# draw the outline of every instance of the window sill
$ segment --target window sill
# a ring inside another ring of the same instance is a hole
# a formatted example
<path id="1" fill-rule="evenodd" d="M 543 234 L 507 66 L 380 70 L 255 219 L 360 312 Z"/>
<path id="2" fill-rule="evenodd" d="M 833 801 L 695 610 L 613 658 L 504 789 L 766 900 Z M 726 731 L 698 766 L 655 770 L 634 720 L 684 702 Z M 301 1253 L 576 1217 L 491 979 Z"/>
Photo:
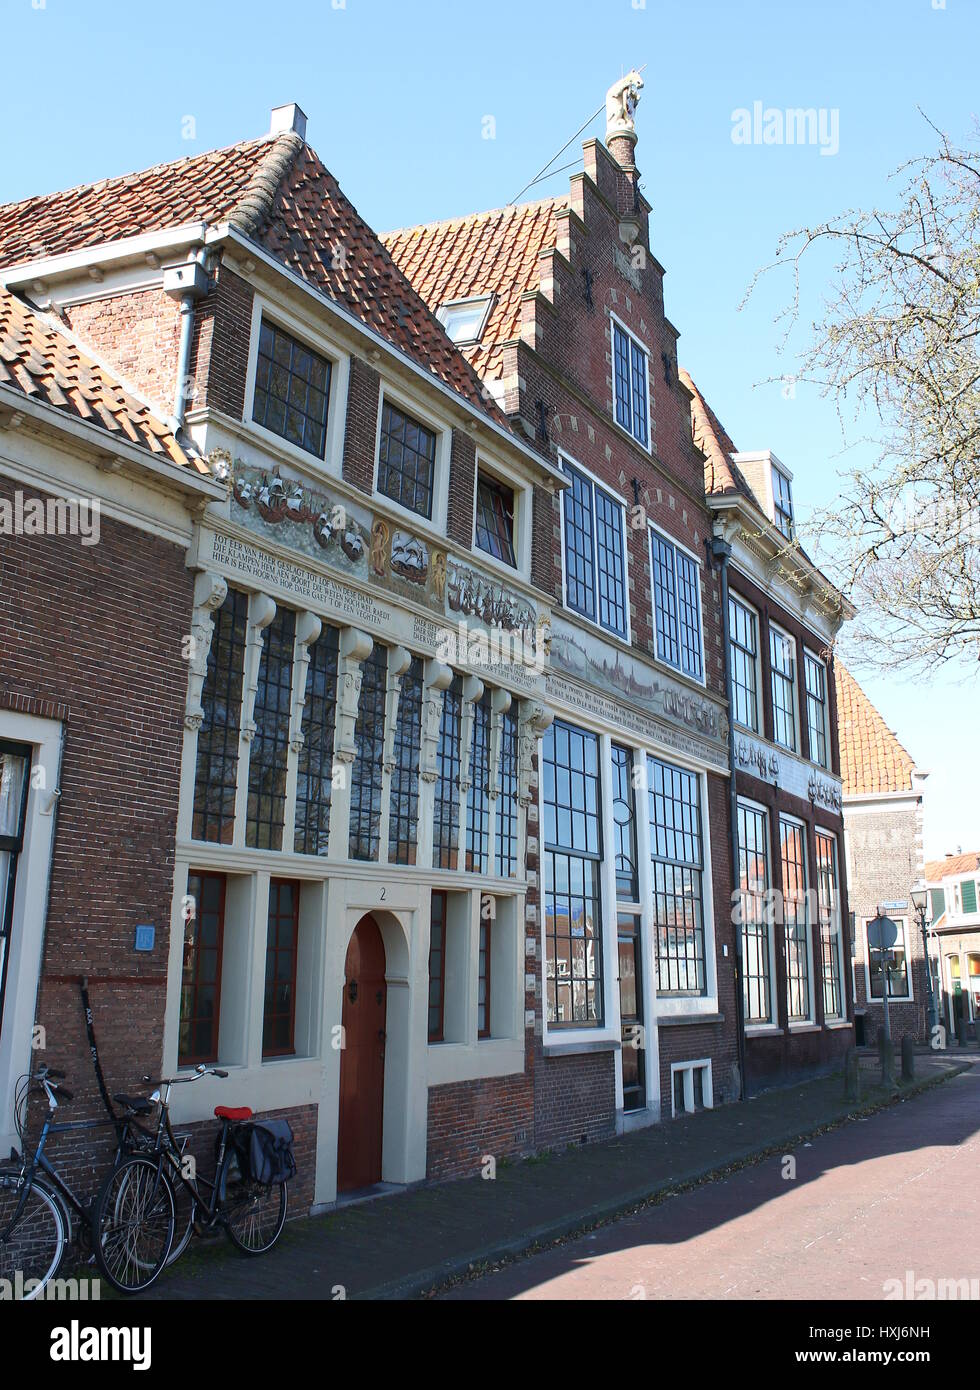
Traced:
<path id="1" fill-rule="evenodd" d="M 543 1044 L 543 1054 L 546 1058 L 616 1051 L 621 1050 L 621 1040 L 617 1038 L 600 1038 L 585 1040 L 571 1040 L 567 1042 L 547 1042 Z"/>
<path id="2" fill-rule="evenodd" d="M 838 1030 L 853 1027 L 852 1021 L 844 1019 L 836 1019 L 832 1020 L 826 1020 L 823 1026 L 829 1030 Z"/>
<path id="3" fill-rule="evenodd" d="M 657 1022 L 659 1027 L 685 1026 L 702 1024 L 713 1025 L 724 1023 L 725 1015 L 720 1012 L 706 1012 L 701 1014 L 696 1013 L 690 1014 L 658 1015 Z"/>
<path id="4" fill-rule="evenodd" d="M 745 1028 L 746 1037 L 757 1037 L 782 1035 L 784 1030 L 781 1026 L 769 1024 L 761 1024 L 759 1025 L 747 1025 Z"/>
<path id="5" fill-rule="evenodd" d="M 810 1021 L 795 1023 L 788 1023 L 788 1029 L 789 1033 L 793 1034 L 819 1032 L 821 1030 L 820 1026 Z"/>

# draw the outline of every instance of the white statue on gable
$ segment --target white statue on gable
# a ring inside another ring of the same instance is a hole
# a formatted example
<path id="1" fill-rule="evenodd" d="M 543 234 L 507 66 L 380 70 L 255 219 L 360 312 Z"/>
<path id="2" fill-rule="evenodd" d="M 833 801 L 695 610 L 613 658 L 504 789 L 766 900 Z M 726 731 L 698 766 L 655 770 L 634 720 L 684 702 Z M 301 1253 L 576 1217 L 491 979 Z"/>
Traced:
<path id="1" fill-rule="evenodd" d="M 640 72 L 634 69 L 620 79 L 609 88 L 606 98 L 606 141 L 615 136 L 635 133 L 634 115 L 639 99 L 639 94 L 644 85 Z"/>

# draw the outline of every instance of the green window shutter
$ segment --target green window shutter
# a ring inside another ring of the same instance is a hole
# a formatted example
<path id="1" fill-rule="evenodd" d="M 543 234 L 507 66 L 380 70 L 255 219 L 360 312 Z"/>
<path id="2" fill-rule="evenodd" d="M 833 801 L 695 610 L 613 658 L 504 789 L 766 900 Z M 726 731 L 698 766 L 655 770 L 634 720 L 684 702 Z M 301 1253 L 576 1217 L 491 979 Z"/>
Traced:
<path id="1" fill-rule="evenodd" d="M 963 880 L 961 888 L 962 907 L 964 914 L 974 914 L 977 910 L 977 902 L 976 885 L 975 881 L 969 880 Z"/>
<path id="2" fill-rule="evenodd" d="M 932 921 L 936 921 L 945 909 L 945 897 L 943 888 L 934 888 L 930 890 L 932 903 Z"/>

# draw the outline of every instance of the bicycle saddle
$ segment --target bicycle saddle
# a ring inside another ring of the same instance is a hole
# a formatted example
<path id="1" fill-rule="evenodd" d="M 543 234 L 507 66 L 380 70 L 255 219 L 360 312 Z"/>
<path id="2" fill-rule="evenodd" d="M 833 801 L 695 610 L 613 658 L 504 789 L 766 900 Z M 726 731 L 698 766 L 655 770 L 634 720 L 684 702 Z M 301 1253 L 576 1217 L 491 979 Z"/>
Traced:
<path id="1" fill-rule="evenodd" d="M 151 1113 L 153 1106 L 148 1099 L 140 1097 L 130 1097 L 121 1093 L 113 1096 L 115 1101 L 133 1113 L 143 1115 Z"/>
<path id="2" fill-rule="evenodd" d="M 220 1119 L 225 1119 L 234 1122 L 240 1122 L 248 1120 L 252 1117 L 253 1112 L 250 1108 L 246 1107 L 233 1108 L 224 1106 L 217 1106 L 214 1110 L 215 1116 Z"/>

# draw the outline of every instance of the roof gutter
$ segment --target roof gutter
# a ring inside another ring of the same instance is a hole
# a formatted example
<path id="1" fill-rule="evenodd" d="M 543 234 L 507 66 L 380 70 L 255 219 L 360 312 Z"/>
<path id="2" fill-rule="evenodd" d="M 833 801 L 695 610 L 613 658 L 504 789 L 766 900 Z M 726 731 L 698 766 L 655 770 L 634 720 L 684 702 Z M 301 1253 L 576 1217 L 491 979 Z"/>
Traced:
<path id="1" fill-rule="evenodd" d="M 360 318 L 308 282 L 286 265 L 227 222 L 208 229 L 205 239 L 207 246 L 229 241 L 237 245 L 252 258 L 262 261 L 266 266 L 287 279 L 352 329 L 366 337 L 387 354 L 395 357 L 415 375 L 467 413 L 483 428 L 488 429 L 503 443 L 519 452 L 557 489 L 565 489 L 570 481 L 560 470 L 522 442 L 516 435 L 497 423 L 488 415 L 477 411 L 473 404 L 415 361 L 410 355 L 364 323 Z"/>
<path id="2" fill-rule="evenodd" d="M 184 251 L 205 241 L 207 223 L 195 222 L 89 247 L 63 254 L 0 267 L 0 283 L 8 286 L 62 278 L 95 266 L 101 267 L 115 263 L 143 259 L 152 263 L 159 259 L 160 253 Z"/>

